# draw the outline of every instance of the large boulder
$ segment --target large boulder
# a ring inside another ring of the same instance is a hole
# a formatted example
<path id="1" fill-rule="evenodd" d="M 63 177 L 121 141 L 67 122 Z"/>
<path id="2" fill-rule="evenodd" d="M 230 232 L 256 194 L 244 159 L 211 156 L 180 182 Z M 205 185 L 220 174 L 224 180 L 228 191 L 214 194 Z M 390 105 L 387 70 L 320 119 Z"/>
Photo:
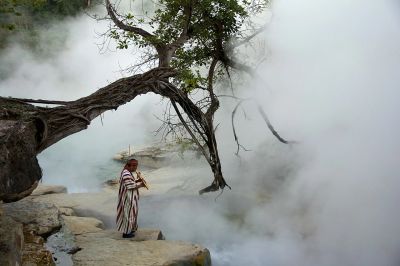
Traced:
<path id="1" fill-rule="evenodd" d="M 46 237 L 61 227 L 61 223 L 59 219 L 59 211 L 53 204 L 40 202 L 33 202 L 27 198 L 19 201 L 6 204 L 3 206 L 5 214 L 11 217 L 15 220 L 21 223 L 25 226 L 28 231 L 33 231 L 37 235 Z"/>
<path id="2" fill-rule="evenodd" d="M 41 138 L 38 133 L 38 127 L 41 122 L 29 121 L 24 121 L 24 118 L 18 113 L 17 109 L 23 109 L 25 105 L 21 104 L 20 108 L 17 108 L 15 113 L 6 111 L 0 107 L 0 196 L 0 200 L 7 202 L 16 201 L 25 197 L 30 194 L 35 187 L 42 176 L 42 172 L 36 157 L 37 153 L 37 148 Z M 1 102 L 5 105 L 10 104 Z"/>
<path id="3" fill-rule="evenodd" d="M 22 265 L 26 266 L 35 265 L 50 266 L 54 265 L 53 259 L 50 251 L 45 248 L 45 238 L 56 230 L 60 228 L 61 224 L 58 218 L 58 210 L 55 205 L 31 202 L 28 198 L 20 201 L 6 204 L 3 204 L 4 212 L 0 219 L 0 247 L 0 251 L 0 265 Z"/>

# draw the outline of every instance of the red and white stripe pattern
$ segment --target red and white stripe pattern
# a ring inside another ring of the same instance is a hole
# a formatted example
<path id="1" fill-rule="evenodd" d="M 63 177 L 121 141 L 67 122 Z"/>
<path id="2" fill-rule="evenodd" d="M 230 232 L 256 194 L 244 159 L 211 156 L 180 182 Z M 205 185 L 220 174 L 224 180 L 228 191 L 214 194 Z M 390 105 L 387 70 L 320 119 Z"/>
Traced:
<path id="1" fill-rule="evenodd" d="M 117 216 L 116 222 L 118 231 L 122 231 L 123 233 L 127 234 L 131 232 L 135 232 L 137 229 L 138 204 L 139 196 L 139 191 L 137 185 L 137 181 L 133 175 L 126 169 L 124 169 L 121 174 L 120 181 L 119 193 L 118 197 Z"/>

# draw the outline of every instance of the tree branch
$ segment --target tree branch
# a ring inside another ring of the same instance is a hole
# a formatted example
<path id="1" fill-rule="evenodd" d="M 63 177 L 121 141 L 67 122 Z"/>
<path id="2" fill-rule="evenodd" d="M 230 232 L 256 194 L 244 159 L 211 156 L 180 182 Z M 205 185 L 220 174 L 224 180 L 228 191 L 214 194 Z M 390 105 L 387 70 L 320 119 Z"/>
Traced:
<path id="1" fill-rule="evenodd" d="M 66 105 L 70 103 L 71 102 L 66 101 L 48 100 L 37 99 L 37 100 L 34 99 L 18 98 L 9 97 L 8 99 L 22 102 L 33 103 L 49 104 L 60 105 Z"/>
<path id="2" fill-rule="evenodd" d="M 207 89 L 209 93 L 211 101 L 211 103 L 206 113 L 207 118 L 208 117 L 213 116 L 213 115 L 219 107 L 219 102 L 217 98 L 214 93 L 213 88 L 213 82 L 215 69 L 217 64 L 219 60 L 217 58 L 213 58 L 213 59 L 210 65 L 207 80 L 208 80 L 208 84 Z"/>
<path id="3" fill-rule="evenodd" d="M 106 8 L 108 13 L 110 17 L 117 27 L 125 31 L 131 32 L 139 35 L 147 39 L 150 37 L 154 37 L 155 36 L 141 28 L 136 27 L 128 25 L 127 25 L 117 18 L 116 14 L 115 9 L 111 3 L 110 4 L 110 0 L 106 0 Z"/>
<path id="4" fill-rule="evenodd" d="M 210 165 L 211 165 L 211 162 L 209 157 L 203 147 L 199 142 L 197 138 L 196 138 L 194 134 L 190 129 L 186 122 L 183 118 L 178 109 L 175 102 L 173 101 L 171 101 L 172 104 L 180 120 L 181 121 L 185 128 L 192 138 L 192 139 L 197 145 L 202 152 L 205 158 Z"/>
<path id="5" fill-rule="evenodd" d="M 187 1 L 189 2 L 187 6 L 186 4 L 183 11 L 185 15 L 185 23 L 184 23 L 182 31 L 180 35 L 174 42 L 169 45 L 168 46 L 172 48 L 174 53 L 179 47 L 180 47 L 190 38 L 189 31 L 190 23 L 192 15 L 192 11 L 193 5 L 192 1 Z"/>
<path id="6" fill-rule="evenodd" d="M 232 43 L 225 48 L 226 51 L 229 52 L 233 50 L 233 49 L 245 44 L 249 43 L 249 41 L 265 30 L 265 29 L 267 25 L 265 25 L 258 29 L 250 35 L 246 37 L 245 38 L 240 40 L 236 40 L 236 42 Z"/>
<path id="7" fill-rule="evenodd" d="M 231 119 L 232 128 L 234 136 L 235 141 L 237 145 L 237 150 L 235 154 L 238 155 L 239 153 L 239 148 L 241 148 L 246 151 L 251 151 L 247 149 L 244 146 L 239 143 L 239 140 L 237 136 L 235 127 L 234 122 L 234 117 L 238 108 L 241 104 L 243 101 L 250 100 L 248 99 L 244 99 L 242 100 L 240 100 L 238 104 L 236 106 L 232 112 Z"/>
<path id="8" fill-rule="evenodd" d="M 295 141 L 288 141 L 282 138 L 276 131 L 270 122 L 270 119 L 269 121 L 268 117 L 260 105 L 258 105 L 258 109 L 263 118 L 267 125 L 270 130 L 275 137 L 281 142 L 285 144 L 293 144 L 297 142 Z"/>

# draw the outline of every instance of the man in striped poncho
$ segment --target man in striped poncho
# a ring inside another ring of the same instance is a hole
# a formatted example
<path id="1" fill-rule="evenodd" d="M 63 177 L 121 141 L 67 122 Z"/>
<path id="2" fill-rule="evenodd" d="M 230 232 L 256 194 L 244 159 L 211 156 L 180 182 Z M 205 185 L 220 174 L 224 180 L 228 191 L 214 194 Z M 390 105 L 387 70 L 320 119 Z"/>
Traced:
<path id="1" fill-rule="evenodd" d="M 137 227 L 138 206 L 139 194 L 139 188 L 144 187 L 144 184 L 138 179 L 133 176 L 132 172 L 136 171 L 139 162 L 135 159 L 130 159 L 126 164 L 122 172 L 121 171 L 120 183 L 118 199 L 117 214 L 117 229 L 123 232 L 123 238 L 130 238 L 134 237 Z"/>

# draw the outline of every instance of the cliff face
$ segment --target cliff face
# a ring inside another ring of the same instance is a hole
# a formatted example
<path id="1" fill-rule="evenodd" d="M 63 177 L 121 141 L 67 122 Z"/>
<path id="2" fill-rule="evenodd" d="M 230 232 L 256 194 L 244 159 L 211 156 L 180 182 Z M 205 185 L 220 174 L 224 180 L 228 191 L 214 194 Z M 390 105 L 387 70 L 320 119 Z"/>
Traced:
<path id="1" fill-rule="evenodd" d="M 66 194 L 63 187 L 50 187 L 39 186 L 31 195 L 17 202 L 3 204 L 3 213 L 0 208 L 0 265 L 54 265 L 54 259 L 64 265 L 156 265 L 211 265 L 210 253 L 207 249 L 199 245 L 180 241 L 169 241 L 165 239 L 160 230 L 139 228 L 134 239 L 123 239 L 120 233 L 114 230 L 104 230 L 103 222 L 95 218 L 75 216 L 75 210 L 79 211 L 81 202 L 101 201 L 101 192 L 94 195 L 89 193 L 71 194 Z M 110 197 L 110 193 L 105 193 L 103 199 Z M 94 201 L 91 197 L 95 197 Z"/>

